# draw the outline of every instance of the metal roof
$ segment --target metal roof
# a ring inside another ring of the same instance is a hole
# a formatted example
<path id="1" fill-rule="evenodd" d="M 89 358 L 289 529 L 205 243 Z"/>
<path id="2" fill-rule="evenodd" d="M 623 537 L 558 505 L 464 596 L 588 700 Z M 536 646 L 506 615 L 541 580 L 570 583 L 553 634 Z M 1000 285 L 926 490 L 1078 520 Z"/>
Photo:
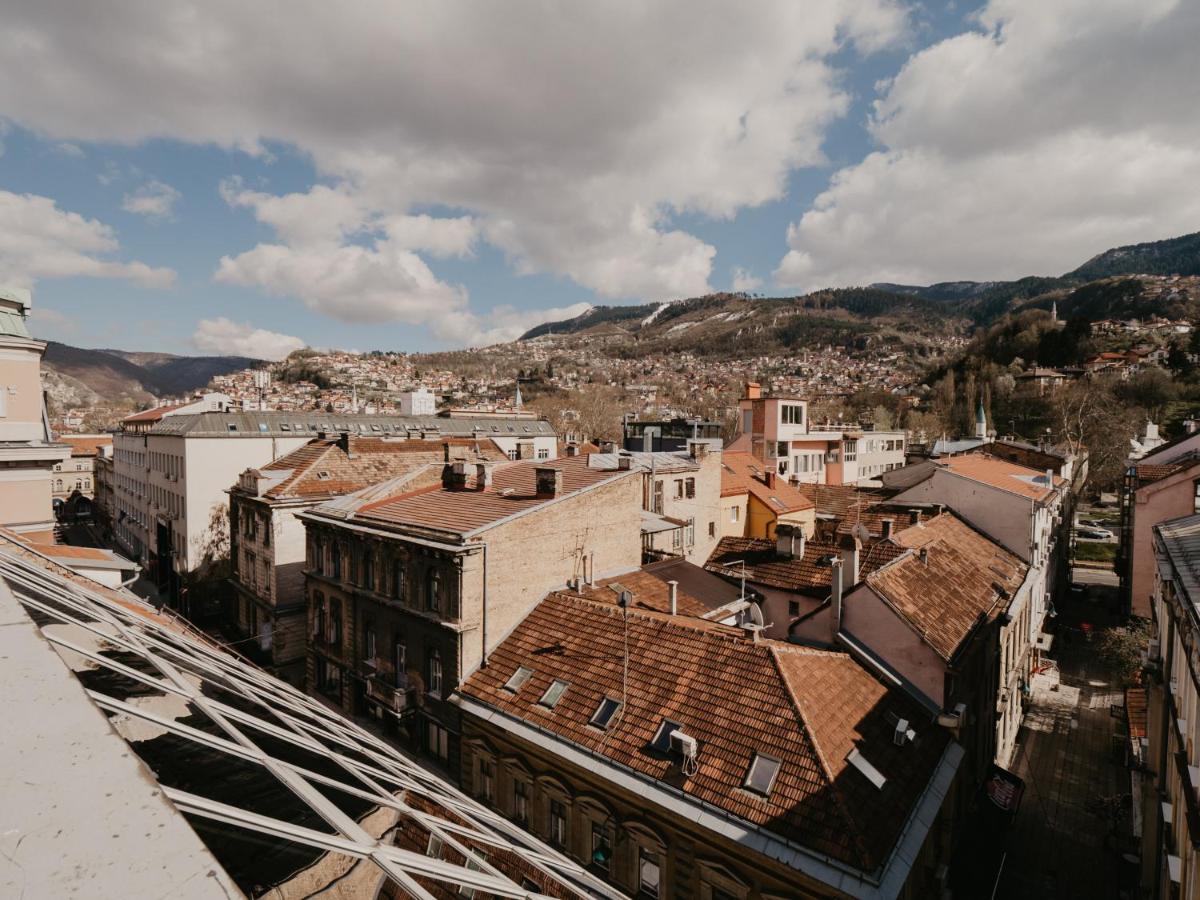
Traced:
<path id="1" fill-rule="evenodd" d="M 489 811 L 403 753 L 315 700 L 216 646 L 184 624 L 173 622 L 80 578 L 69 579 L 14 543 L 0 543 L 0 656 L 8 663 L 0 709 L 5 721 L 38 725 L 5 730 L 0 737 L 0 762 L 16 792 L 0 809 L 0 838 L 11 866 L 0 865 L 0 893 L 6 884 L 37 896 L 62 893 L 61 886 L 87 884 L 90 893 L 137 896 L 176 892 L 175 879 L 192 881 L 181 897 L 227 895 L 230 881 L 252 898 L 270 893 L 314 895 L 334 885 L 348 896 L 375 896 L 382 881 L 391 881 L 400 894 L 424 899 L 465 887 L 498 897 L 621 897 L 618 892 L 496 813 Z M 53 715 L 43 715 L 47 696 L 46 683 L 53 687 Z M 54 843 L 55 829 L 69 836 Z"/>
<path id="2" fill-rule="evenodd" d="M 1167 521 L 1155 526 L 1175 573 L 1178 584 L 1187 594 L 1187 600 L 1194 610 L 1200 607 L 1200 514 Z"/>
<path id="3" fill-rule="evenodd" d="M 535 419 L 459 418 L 443 418 L 435 416 L 401 416 L 331 413 L 313 411 L 209 412 L 166 416 L 149 431 L 153 435 L 185 435 L 191 437 L 277 437 L 316 436 L 320 431 L 332 435 L 345 431 L 368 436 L 408 435 L 412 433 L 462 437 L 478 436 L 496 438 L 517 438 L 556 435 L 548 421 Z"/>

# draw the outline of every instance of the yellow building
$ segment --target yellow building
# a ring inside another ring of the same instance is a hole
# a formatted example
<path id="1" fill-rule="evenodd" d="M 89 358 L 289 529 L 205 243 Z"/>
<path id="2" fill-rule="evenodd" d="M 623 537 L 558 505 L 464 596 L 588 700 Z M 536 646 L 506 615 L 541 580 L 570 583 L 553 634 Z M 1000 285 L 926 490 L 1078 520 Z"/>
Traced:
<path id="1" fill-rule="evenodd" d="M 800 527 L 807 538 L 815 534 L 815 506 L 807 497 L 748 452 L 725 452 L 722 457 L 721 510 L 722 536 L 774 539 L 776 525 L 787 524 Z"/>

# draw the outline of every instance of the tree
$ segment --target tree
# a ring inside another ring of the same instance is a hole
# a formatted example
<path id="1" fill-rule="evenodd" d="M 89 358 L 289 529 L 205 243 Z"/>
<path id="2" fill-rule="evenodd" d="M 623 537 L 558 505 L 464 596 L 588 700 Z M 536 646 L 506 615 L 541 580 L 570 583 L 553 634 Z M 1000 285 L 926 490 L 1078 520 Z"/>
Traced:
<path id="1" fill-rule="evenodd" d="M 1110 490 L 1120 482 L 1130 450 L 1130 440 L 1145 421 L 1145 413 L 1141 408 L 1121 402 L 1105 380 L 1086 380 L 1064 386 L 1055 393 L 1052 404 L 1057 439 L 1072 453 L 1087 450 L 1089 457 L 1089 472 L 1088 483 L 1095 491 Z"/>

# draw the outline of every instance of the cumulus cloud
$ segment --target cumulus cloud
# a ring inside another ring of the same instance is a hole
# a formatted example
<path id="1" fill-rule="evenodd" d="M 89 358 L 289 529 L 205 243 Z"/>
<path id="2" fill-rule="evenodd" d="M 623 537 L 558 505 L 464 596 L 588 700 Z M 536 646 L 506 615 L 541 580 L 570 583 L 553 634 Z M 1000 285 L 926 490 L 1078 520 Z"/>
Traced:
<path id="1" fill-rule="evenodd" d="M 1195 231 L 1200 225 L 1200 196 L 1185 187 L 1200 179 L 1200 143 L 1195 36 L 1200 33 L 1200 5 L 1172 0 L 1065 0 L 1051 5 L 1037 0 L 993 0 L 978 14 L 977 27 L 912 55 L 877 101 L 869 126 L 883 148 L 838 173 L 808 212 L 787 231 L 790 249 L 774 275 L 779 285 L 803 288 L 887 281 L 916 283 L 969 278 L 1011 278 L 1031 274 L 1061 274 L 1108 247 Z"/>
<path id="2" fill-rule="evenodd" d="M 273 361 L 283 359 L 292 352 L 306 346 L 300 338 L 256 327 L 248 323 L 239 323 L 223 317 L 198 321 L 192 340 L 193 346 L 203 353 L 218 355 L 242 356 Z"/>
<path id="3" fill-rule="evenodd" d="M 763 285 L 763 280 L 744 268 L 740 267 L 734 267 L 732 271 L 731 290 L 735 292 L 744 292 L 749 293 L 755 291 Z"/>
<path id="4" fill-rule="evenodd" d="M 175 204 L 180 198 L 180 193 L 174 188 L 156 179 L 152 179 L 124 197 L 122 207 L 125 211 L 158 220 L 170 218 Z"/>
<path id="5" fill-rule="evenodd" d="M 519 310 L 509 305 L 495 306 L 488 315 L 480 317 L 468 311 L 457 312 L 440 319 L 433 328 L 434 334 L 442 340 L 471 347 L 513 341 L 530 329 L 545 322 L 561 321 L 579 316 L 591 309 L 591 304 L 582 302 L 563 307 L 532 310 Z"/>
<path id="6" fill-rule="evenodd" d="M 59 209 L 52 199 L 41 196 L 0 191 L 0 279 L 21 286 L 30 286 L 36 279 L 79 276 L 124 279 L 148 288 L 163 288 L 173 285 L 175 274 L 171 269 L 151 267 L 141 262 L 121 262 L 109 258 L 120 249 L 116 234 L 110 226 L 75 213 Z"/>
<path id="7" fill-rule="evenodd" d="M 0 37 L 0 112 L 55 139 L 133 142 L 160 136 L 258 151 L 270 141 L 289 142 L 313 158 L 322 179 L 311 191 L 274 197 L 232 186 L 226 192 L 275 229 L 277 240 L 221 261 L 218 278 L 290 294 L 312 279 L 318 286 L 296 294 L 310 306 L 360 320 L 411 319 L 436 306 L 455 314 L 470 311 L 465 293 L 434 278 L 420 257 L 467 254 L 480 239 L 500 248 L 517 271 L 564 275 L 608 298 L 665 299 L 709 291 L 715 248 L 675 223 L 681 214 L 722 218 L 783 196 L 791 169 L 824 163 L 821 145 L 827 127 L 849 107 L 834 60 L 879 48 L 905 34 L 907 17 L 897 0 L 773 0 L 749 6 L 691 0 L 567 5 L 440 3 L 309 5 L 280 31 L 280 15 L 269 5 L 218 0 L 179 11 L 179 3 L 140 4 L 128 1 L 66 14 L 52 4 L 27 4 Z M 346 285 L 369 287 L 364 313 L 332 293 Z M 325 209 L 331 218 L 303 217 L 296 208 Z M 211 66 L 211 48 L 220 47 L 221 66 Z M 114 50 L 101 56 L 90 51 L 99 43 Z"/>

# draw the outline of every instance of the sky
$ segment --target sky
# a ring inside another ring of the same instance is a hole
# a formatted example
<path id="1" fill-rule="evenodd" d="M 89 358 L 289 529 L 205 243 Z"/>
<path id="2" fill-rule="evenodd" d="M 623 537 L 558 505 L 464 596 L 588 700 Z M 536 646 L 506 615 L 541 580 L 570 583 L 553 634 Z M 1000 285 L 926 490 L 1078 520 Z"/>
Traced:
<path id="1" fill-rule="evenodd" d="M 487 345 L 595 305 L 668 301 L 728 289 L 778 296 L 883 281 L 915 284 L 1061 274 L 1106 248 L 1200 231 L 1200 3 L 1187 0 L 992 0 L 981 5 L 883 0 L 782 0 L 571 3 L 349 0 L 336 4 L 281 0 L 81 4 L 48 0 L 12 0 L 0 34 L 0 283 L 33 288 L 35 335 L 80 346 L 279 358 L 302 346 L 417 351 Z"/>

